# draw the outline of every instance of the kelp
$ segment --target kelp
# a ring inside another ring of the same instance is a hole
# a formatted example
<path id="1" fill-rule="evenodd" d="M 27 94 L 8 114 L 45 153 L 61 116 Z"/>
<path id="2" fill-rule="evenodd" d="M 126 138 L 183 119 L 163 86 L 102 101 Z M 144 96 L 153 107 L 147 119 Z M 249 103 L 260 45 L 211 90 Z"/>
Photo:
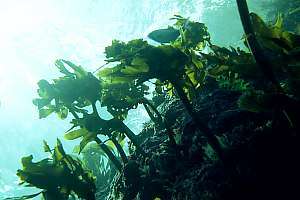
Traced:
<path id="1" fill-rule="evenodd" d="M 270 0 L 272 1 L 261 2 L 262 5 L 267 12 L 268 18 L 273 19 L 275 19 L 279 12 L 283 15 L 284 23 L 283 25 L 285 30 L 296 32 L 294 33 L 300 34 L 299 20 L 300 14 L 300 1 L 298 0 L 287 0 L 283 1 L 279 0 Z"/>
<path id="2" fill-rule="evenodd" d="M 64 119 L 68 116 L 68 112 L 72 114 L 74 118 L 79 118 L 79 115 L 89 116 L 86 107 L 95 105 L 96 101 L 100 99 L 101 95 L 101 82 L 91 73 L 86 71 L 80 66 L 78 66 L 69 61 L 62 60 L 58 60 L 54 63 L 58 69 L 64 76 L 58 78 L 53 80 L 53 84 L 45 80 L 38 81 L 39 90 L 38 91 L 40 98 L 34 99 L 33 103 L 38 107 L 40 119 L 46 117 L 54 112 L 57 113 L 60 118 Z M 108 156 L 116 166 L 119 169 L 121 169 L 121 165 L 115 157 L 102 141 L 97 136 L 97 132 L 89 131 L 83 127 L 75 133 L 78 135 L 73 134 L 74 139 L 81 137 L 83 138 L 80 144 L 82 150 L 86 144 L 95 140 L 100 146 L 108 155 Z M 75 123 L 72 128 L 80 125 Z M 71 72 L 67 67 L 71 68 Z"/>
<path id="3" fill-rule="evenodd" d="M 79 149 L 79 154 L 87 144 L 94 141 L 97 142 L 102 149 L 108 156 L 119 170 L 121 170 L 122 165 L 105 144 L 97 136 L 98 134 L 106 136 L 114 143 L 116 148 L 120 154 L 123 161 L 125 164 L 127 161 L 127 156 L 117 140 L 118 135 L 124 138 L 124 134 L 130 139 L 140 153 L 144 155 L 144 151 L 139 147 L 139 143 L 134 133 L 122 122 L 123 118 L 119 115 L 113 114 L 114 118 L 110 120 L 105 120 L 100 117 L 96 107 L 96 102 L 100 101 L 104 107 L 108 101 L 111 101 L 110 93 L 107 92 L 107 87 L 101 79 L 97 79 L 93 74 L 74 64 L 69 61 L 61 60 L 56 61 L 56 65 L 60 71 L 64 76 L 53 80 L 53 84 L 43 79 L 38 83 L 39 87 L 38 91 L 40 98 L 34 100 L 33 103 L 39 108 L 40 117 L 45 117 L 54 112 L 61 114 L 61 110 L 64 110 L 65 116 L 62 118 L 66 118 L 69 111 L 75 119 L 71 120 L 73 125 L 64 138 L 71 140 L 81 138 Z M 118 52 L 118 48 L 107 50 L 113 55 L 114 51 Z M 66 63 L 75 72 L 70 72 L 65 66 Z M 92 108 L 93 113 L 89 115 L 88 107 Z M 51 110 L 44 116 L 44 110 Z M 109 107 L 109 111 L 113 112 L 113 106 Z M 117 100 L 116 102 L 109 104 L 116 106 Z M 79 127 L 75 130 L 72 130 L 77 127 Z M 138 46 L 135 42 L 134 45 Z"/>
<path id="4" fill-rule="evenodd" d="M 173 26 L 179 29 L 180 31 L 180 37 L 172 44 L 175 46 L 180 46 L 181 48 L 188 49 L 192 49 L 203 50 L 203 49 L 210 40 L 210 35 L 208 31 L 208 29 L 204 23 L 203 23 L 192 21 L 179 15 L 175 15 L 172 19 L 172 20 L 176 20 L 175 24 Z"/>
<path id="5" fill-rule="evenodd" d="M 102 149 L 107 155 L 112 162 L 116 165 L 116 167 L 120 170 L 121 167 L 112 153 L 108 146 L 97 137 L 98 134 L 104 135 L 108 137 L 113 143 L 117 149 L 121 156 L 123 162 L 127 163 L 127 158 L 125 153 L 120 144 L 125 138 L 121 131 L 122 127 L 121 125 L 117 126 L 111 126 L 112 121 L 108 120 L 101 119 L 97 113 L 90 114 L 84 114 L 82 118 L 76 118 L 72 120 L 73 125 L 71 129 L 64 135 L 65 139 L 69 140 L 73 140 L 81 137 L 81 141 L 78 150 L 78 154 L 84 149 L 87 144 L 94 141 L 98 143 Z M 110 134 L 116 130 L 120 131 L 118 140 L 116 139 L 117 135 Z M 78 128 L 74 130 L 74 128 Z"/>
<path id="6" fill-rule="evenodd" d="M 241 109 L 251 112 L 273 114 L 274 120 L 278 117 L 278 113 L 283 113 L 293 128 L 297 125 L 296 120 L 299 116 L 293 108 L 299 109 L 299 89 L 300 81 L 299 55 L 300 37 L 295 33 L 284 30 L 284 17 L 280 14 L 274 24 L 267 23 L 256 14 L 248 12 L 246 1 L 237 1 L 245 32 L 244 38 L 245 48 L 221 47 L 212 43 L 206 25 L 177 15 L 170 19 L 176 22 L 167 28 L 153 31 L 148 35 L 151 39 L 164 44 L 152 45 L 142 39 L 136 39 L 125 42 L 113 40 L 111 44 L 105 48 L 106 62 L 111 64 L 98 70 L 96 75 L 86 71 L 80 66 L 65 60 L 57 60 L 55 64 L 63 76 L 55 79 L 51 82 L 44 80 L 39 81 L 38 98 L 33 101 L 39 111 L 40 118 L 44 118 L 53 113 L 57 113 L 60 118 L 65 119 L 70 113 L 73 117 L 71 122 L 72 126 L 64 135 L 66 140 L 72 140 L 81 139 L 80 144 L 76 149 L 77 154 L 85 151 L 87 147 L 100 146 L 100 161 L 105 155 L 117 170 L 126 174 L 127 167 L 133 163 L 125 150 L 125 137 L 129 137 L 129 142 L 134 144 L 135 148 L 134 156 L 147 160 L 148 155 L 141 145 L 141 140 L 122 122 L 127 118 L 128 112 L 142 104 L 152 120 L 160 129 L 166 129 L 168 134 L 171 148 L 177 148 L 172 129 L 166 122 L 165 117 L 157 110 L 157 105 L 164 101 L 176 98 L 180 100 L 192 119 L 195 125 L 218 156 L 220 162 L 226 167 L 226 152 L 221 144 L 220 139 L 214 135 L 208 125 L 202 119 L 194 106 L 207 82 L 211 78 L 216 82 L 219 88 L 237 91 L 241 95 L 237 103 Z M 42 189 L 41 193 L 48 199 L 66 199 L 68 195 L 75 194 L 81 198 L 85 198 L 87 194 L 67 182 L 68 178 L 60 179 L 64 176 L 71 176 L 65 171 L 65 167 L 80 168 L 79 161 L 71 160 L 64 152 L 59 142 L 54 152 L 45 142 L 45 151 L 52 152 L 53 159 L 46 159 L 36 163 L 32 162 L 32 157 L 24 157 L 23 162 L 23 170 L 18 170 L 18 175 L 26 182 Z M 105 108 L 114 117 L 105 120 L 98 111 L 98 105 Z M 31 179 L 26 170 L 33 166 L 39 173 Z M 154 84 L 156 96 L 151 97 L 148 84 Z M 19 198 L 30 198 L 40 193 Z M 99 136 L 108 137 L 104 142 Z M 138 174 L 134 179 L 139 180 Z"/>
<path id="7" fill-rule="evenodd" d="M 285 31 L 283 28 L 283 18 L 279 15 L 274 25 L 267 25 L 257 14 L 251 13 L 250 15 L 245 1 L 237 1 L 244 28 L 247 35 L 246 39 L 262 72 L 273 85 L 273 89 L 266 90 L 263 94 L 255 91 L 242 96 L 239 102 L 240 106 L 248 110 L 257 111 L 269 110 L 281 111 L 290 123 L 291 128 L 294 128 L 297 118 L 289 105 L 293 105 L 297 108 L 299 94 L 297 89 L 293 89 L 297 84 L 298 80 L 297 76 L 297 72 L 300 68 L 297 69 L 299 61 L 299 56 L 297 59 L 297 53 L 299 50 L 300 41 L 299 36 L 291 32 Z M 294 73 L 291 73 L 291 67 Z M 252 104 L 253 109 L 250 108 Z"/>
<path id="8" fill-rule="evenodd" d="M 7 198 L 7 199 L 13 200 L 11 199 L 17 200 L 30 199 L 41 194 L 45 200 L 67 200 L 71 196 L 75 196 L 75 195 L 79 198 L 84 199 L 91 200 L 95 199 L 95 194 L 96 190 L 95 183 L 95 179 L 91 172 L 83 167 L 81 161 L 68 154 L 66 154 L 60 141 L 61 140 L 57 140 L 57 143 L 54 149 L 50 149 L 47 143 L 44 140 L 44 148 L 45 152 L 49 153 L 51 157 L 42 160 L 37 162 L 33 162 L 33 157 L 32 155 L 22 158 L 21 160 L 23 168 L 17 171 L 17 176 L 20 178 L 21 182 L 20 184 L 29 187 L 35 187 L 43 190 L 38 193 L 31 195 L 26 195 L 21 197 Z"/>
<path id="9" fill-rule="evenodd" d="M 103 94 L 101 99 L 102 105 L 107 107 L 107 111 L 116 119 L 124 120 L 127 116 L 130 109 L 136 109 L 139 104 L 143 105 L 151 120 L 158 125 L 163 129 L 166 128 L 168 133 L 169 139 L 172 144 L 176 144 L 174 139 L 173 134 L 169 127 L 167 126 L 163 117 L 156 108 L 150 100 L 145 97 L 150 94 L 149 90 L 149 86 L 145 84 L 138 84 L 134 82 L 114 83 L 109 82 L 103 84 Z"/>
<path id="10" fill-rule="evenodd" d="M 44 118 L 54 112 L 57 113 L 60 118 L 64 119 L 68 116 L 68 112 L 84 112 L 83 108 L 90 105 L 95 102 L 100 98 L 100 94 L 101 86 L 99 80 L 94 76 L 90 73 L 85 71 L 81 66 L 77 66 L 69 61 L 62 60 L 58 60 L 54 63 L 59 70 L 64 76 L 53 80 L 53 83 L 49 83 L 48 81 L 43 79 L 38 82 L 39 90 L 38 88 L 38 93 L 40 97 L 33 100 L 34 105 L 38 106 L 40 118 Z M 74 72 L 70 72 L 67 68 L 67 66 L 71 68 Z"/>
<path id="11" fill-rule="evenodd" d="M 148 95 L 149 86 L 145 85 L 146 84 L 137 85 L 136 84 L 127 82 L 129 83 L 111 84 L 105 84 L 103 90 L 103 95 L 101 99 L 102 105 L 102 106 L 106 106 L 109 113 L 110 113 L 115 117 L 119 119 L 124 119 L 127 117 L 128 113 L 129 110 L 137 108 L 138 104 L 142 103 L 142 102 L 146 95 Z"/>
<path id="12" fill-rule="evenodd" d="M 174 90 L 201 131 L 205 133 L 210 143 L 221 158 L 221 148 L 216 138 L 210 134 L 207 126 L 200 120 L 191 104 L 191 97 L 196 95 L 196 91 L 195 82 L 197 82 L 195 78 L 200 70 L 197 69 L 202 67 L 201 61 L 197 62 L 197 61 L 194 49 L 203 49 L 204 44 L 209 41 L 209 35 L 206 26 L 200 23 L 190 21 L 180 16 L 174 16 L 177 21 L 175 25 L 178 26 L 181 31 L 181 36 L 173 44 L 156 46 L 149 45 L 144 42 L 139 41 L 139 48 L 134 45 L 137 40 L 129 41 L 128 43 L 114 42 L 108 47 L 106 49 L 106 57 L 108 57 L 110 62 L 120 62 L 113 67 L 101 70 L 98 74 L 101 79 L 107 80 L 111 83 L 126 83 L 133 82 L 137 84 L 141 84 L 152 79 L 158 79 L 162 84 L 167 86 L 169 90 Z M 107 51 L 113 49 L 118 49 L 118 51 L 112 51 L 120 54 L 111 54 L 111 51 Z M 194 40 L 194 35 L 196 34 L 201 35 Z M 139 49 L 133 52 L 134 51 L 128 51 L 128 49 Z M 128 52 L 126 56 L 124 56 L 124 52 Z M 186 49 L 190 47 L 190 51 Z M 125 48 L 123 51 L 121 47 Z"/>
<path id="13" fill-rule="evenodd" d="M 240 78 L 238 73 L 235 73 L 231 71 L 229 71 L 227 72 L 229 73 L 218 76 L 216 80 L 217 80 L 219 87 L 222 88 L 234 91 L 238 91 L 242 92 L 251 90 L 251 87 L 250 83 Z"/>
<path id="14" fill-rule="evenodd" d="M 97 199 L 104 199 L 108 194 L 110 189 L 110 185 L 113 180 L 114 176 L 116 175 L 117 171 L 103 150 L 95 143 L 89 143 L 84 149 L 81 153 L 81 160 L 83 164 L 83 166 L 87 168 L 92 171 L 93 174 L 96 178 L 95 182 L 97 190 Z M 107 145 L 114 153 L 116 156 L 118 152 L 116 152 L 114 145 L 112 142 L 108 142 Z M 76 150 L 75 153 L 79 153 Z M 125 141 L 122 143 L 125 144 Z"/>

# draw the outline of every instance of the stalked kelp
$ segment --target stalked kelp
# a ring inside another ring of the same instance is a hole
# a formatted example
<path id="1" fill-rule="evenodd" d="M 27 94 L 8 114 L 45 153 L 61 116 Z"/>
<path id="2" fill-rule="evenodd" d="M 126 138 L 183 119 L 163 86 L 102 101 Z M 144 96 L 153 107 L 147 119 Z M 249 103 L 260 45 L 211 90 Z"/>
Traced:
<path id="1" fill-rule="evenodd" d="M 131 81 L 139 84 L 154 78 L 158 79 L 155 85 L 157 91 L 163 91 L 174 96 L 178 95 L 185 105 L 205 136 L 209 139 L 212 127 L 203 132 L 203 127 L 191 103 L 197 100 L 197 96 L 201 94 L 201 90 L 212 77 L 220 88 L 231 91 L 240 98 L 233 103 L 236 110 L 228 110 L 215 118 L 213 112 L 211 123 L 218 127 L 219 122 L 228 117 L 239 116 L 239 112 L 250 116 L 254 113 L 259 113 L 261 118 L 263 116 L 268 120 L 254 129 L 249 130 L 241 125 L 232 130 L 241 133 L 250 131 L 253 138 L 248 138 L 252 143 L 254 139 L 261 140 L 264 136 L 254 134 L 262 130 L 266 132 L 277 132 L 276 128 L 283 128 L 291 134 L 285 137 L 282 133 L 279 138 L 289 137 L 297 135 L 299 128 L 296 122 L 299 118 L 299 92 L 296 88 L 299 80 L 299 36 L 283 29 L 283 20 L 280 15 L 274 24 L 264 22 L 258 15 L 253 13 L 249 14 L 245 1 L 237 1 L 244 27 L 246 32 L 244 37 L 246 48 L 220 47 L 211 43 L 209 34 L 204 34 L 206 29 L 202 23 L 194 23 L 180 16 L 175 16 L 176 22 L 174 29 L 180 30 L 180 36 L 167 42 L 164 46 L 147 46 L 144 41 L 142 48 L 137 48 L 135 53 L 131 52 L 127 57 L 117 52 L 116 57 L 112 56 L 112 61 L 120 61 L 115 67 L 102 70 L 107 78 L 113 82 L 118 79 L 124 82 Z M 124 173 L 125 178 L 141 176 L 140 182 L 144 182 L 144 185 L 132 186 L 132 184 L 126 185 L 126 181 L 121 191 L 125 190 L 123 199 L 130 199 L 137 196 L 147 199 L 148 196 L 168 199 L 167 192 L 159 189 L 153 191 L 147 186 L 156 187 L 161 184 L 171 190 L 168 181 L 175 181 L 171 175 L 166 178 L 157 178 L 171 173 L 160 168 L 161 163 L 157 163 L 155 158 L 149 159 L 146 163 L 140 162 L 144 169 L 140 169 L 129 175 Z M 247 141 L 239 146 L 224 145 L 227 135 L 218 133 L 218 138 L 215 143 L 208 140 L 223 159 L 224 163 L 221 173 L 225 173 L 238 188 L 243 181 L 236 177 L 242 167 L 236 166 L 234 162 L 243 160 L 243 154 L 237 151 L 245 152 L 245 148 L 249 148 Z M 221 199 L 212 194 L 205 196 L 202 192 L 203 199 Z M 178 60 L 176 64 L 172 65 L 176 58 L 169 55 L 174 55 L 176 51 L 180 51 L 182 56 L 176 56 Z M 191 30 L 187 29 L 193 27 L 197 37 L 188 38 Z M 131 49 L 129 43 L 118 42 L 126 49 Z M 207 177 L 206 171 L 202 168 L 194 173 L 204 173 L 203 178 Z M 269 139 L 273 143 L 272 137 L 278 139 L 276 134 L 264 140 L 267 144 Z M 176 191 L 171 193 L 179 199 L 183 199 Z M 161 157 L 172 157 L 171 152 L 167 155 L 162 153 Z M 259 154 L 264 152 L 264 147 L 259 147 Z M 199 72 L 200 76 L 186 76 L 190 73 L 194 75 Z M 183 130 L 183 134 L 193 130 L 187 128 L 187 131 Z M 153 32 L 163 34 L 166 30 Z M 164 76 L 167 69 L 169 69 L 168 76 Z M 156 41 L 161 42 L 158 38 L 151 37 Z M 223 124 L 225 129 L 231 124 Z M 175 76 L 173 73 L 173 69 L 177 69 Z M 173 53 L 166 54 L 166 49 Z M 134 59 L 139 58 L 139 65 Z M 240 194 L 234 190 L 236 197 Z M 155 173 L 153 167 L 160 172 Z M 115 42 L 109 48 L 114 48 Z M 247 149 L 250 154 L 253 149 Z M 215 166 L 217 172 L 220 166 Z M 190 22 L 194 26 L 187 26 Z M 186 196 L 193 196 L 193 194 L 186 194 Z M 215 91 L 214 87 L 208 89 Z M 159 153 L 159 147 L 155 153 Z M 252 163 L 255 167 L 258 163 Z M 186 174 L 183 169 L 181 173 Z M 249 176 L 246 171 L 245 176 Z M 159 166 L 154 167 L 155 163 Z M 191 183 L 190 187 L 195 186 Z M 230 105 L 221 105 L 225 107 Z M 206 97 L 205 93 L 202 97 Z M 215 173 L 212 172 L 214 178 Z"/>
<path id="2" fill-rule="evenodd" d="M 104 69 L 99 72 L 100 77 L 106 79 L 111 83 L 121 82 L 122 83 L 128 83 L 133 82 L 138 85 L 143 84 L 143 83 L 152 79 L 157 79 L 160 81 L 160 85 L 165 85 L 176 93 L 199 128 L 207 137 L 210 144 L 220 157 L 222 153 L 219 143 L 215 137 L 209 133 L 209 130 L 205 124 L 203 124 L 197 115 L 191 103 L 192 96 L 196 96 L 196 85 L 200 84 L 198 81 L 196 74 L 200 73 L 197 68 L 199 64 L 194 54 L 193 49 L 202 49 L 209 37 L 204 24 L 189 21 L 177 15 L 177 21 L 176 25 L 181 26 L 182 35 L 173 44 L 157 46 L 153 46 L 142 40 L 133 40 L 126 43 L 118 41 L 113 41 L 112 45 L 106 48 L 106 55 L 108 59 L 107 62 L 121 62 L 113 67 Z M 198 34 L 200 36 L 195 38 L 193 36 Z M 189 56 L 184 52 L 187 52 L 192 55 Z"/>
<path id="3" fill-rule="evenodd" d="M 267 87 L 263 88 L 264 95 L 258 92 L 261 105 L 263 103 L 278 112 L 282 112 L 290 124 L 291 128 L 295 128 L 297 119 L 295 114 L 291 107 L 298 108 L 297 104 L 299 104 L 298 93 L 297 89 L 295 89 L 299 83 L 299 77 L 297 72 L 299 71 L 299 58 L 300 36 L 294 33 L 283 30 L 283 18 L 279 15 L 274 25 L 268 25 L 257 15 L 253 13 L 250 14 L 245 0 L 237 1 L 237 2 L 241 18 L 246 35 L 246 41 L 255 59 L 260 70 L 270 83 L 272 87 Z M 265 102 L 263 99 L 269 99 L 273 97 L 274 102 L 272 103 L 269 101 Z M 241 102 L 246 101 L 245 95 L 242 101 L 240 101 L 240 105 L 246 105 Z M 252 101 L 257 105 L 258 101 Z M 253 94 L 247 97 L 251 97 Z"/>
<path id="4" fill-rule="evenodd" d="M 263 2 L 261 3 L 264 8 L 267 12 L 269 18 L 272 19 L 276 18 L 279 12 L 283 17 L 284 19 L 284 23 L 283 25 L 286 30 L 295 32 L 299 34 L 300 34 L 300 27 L 299 23 L 300 15 L 300 1 L 298 0 L 287 0 L 283 1 L 279 0 L 272 0 L 274 1 L 269 1 Z"/>
<path id="5" fill-rule="evenodd" d="M 110 187 L 109 187 L 115 176 L 117 172 L 117 170 L 113 165 L 113 163 L 108 161 L 107 155 L 102 151 L 96 143 L 90 143 L 82 150 L 81 155 L 82 155 L 81 159 L 83 166 L 90 170 L 93 174 L 95 177 L 95 183 L 97 190 L 97 199 L 103 199 L 108 195 L 110 191 Z M 114 154 L 117 155 L 118 153 L 114 146 L 113 142 L 108 142 L 107 145 Z M 78 153 L 77 148 L 75 148 L 75 152 Z M 126 142 L 125 141 L 121 142 L 121 144 Z"/>
<path id="6" fill-rule="evenodd" d="M 143 105 L 151 120 L 158 125 L 163 129 L 166 128 L 168 133 L 170 142 L 175 145 L 174 137 L 170 128 L 166 125 L 165 120 L 150 100 L 145 97 L 150 94 L 149 90 L 149 86 L 145 84 L 138 84 L 134 82 L 112 82 L 103 75 L 100 74 L 104 81 L 103 86 L 101 102 L 102 102 L 102 106 L 106 106 L 109 113 L 111 113 L 115 118 L 123 120 L 127 117 L 129 110 L 137 108 L 139 104 Z"/>
<path id="7" fill-rule="evenodd" d="M 38 107 L 40 118 L 43 118 L 54 112 L 58 114 L 62 119 L 66 118 L 69 112 L 72 114 L 75 120 L 79 120 L 79 114 L 83 115 L 83 117 L 95 116 L 87 113 L 89 112 L 84 108 L 95 104 L 100 97 L 101 86 L 99 80 L 90 73 L 87 72 L 82 68 L 68 61 L 59 60 L 55 62 L 57 67 L 64 76 L 54 80 L 52 84 L 47 81 L 42 79 L 38 84 L 39 86 L 38 93 L 40 97 L 34 100 L 33 103 Z M 121 164 L 106 146 L 97 136 L 97 132 L 89 132 L 94 130 L 89 130 L 83 125 L 87 124 L 79 124 L 83 127 L 72 134 L 71 138 L 71 132 L 68 138 L 71 139 L 82 137 L 81 148 L 82 150 L 88 142 L 96 141 L 114 164 L 115 164 L 118 169 L 121 169 Z M 65 62 L 73 71 L 72 73 L 64 66 Z M 74 122 L 73 128 L 79 126 L 78 122 Z"/>
<path id="8" fill-rule="evenodd" d="M 94 76 L 81 68 L 68 61 L 59 60 L 55 63 L 58 68 L 64 75 L 64 76 L 54 80 L 51 84 L 45 80 L 39 81 L 39 89 L 38 91 L 40 98 L 34 100 L 34 104 L 39 108 L 40 118 L 45 117 L 53 112 L 57 113 L 64 118 L 66 118 L 69 111 L 75 119 L 72 120 L 73 127 L 68 132 L 65 137 L 71 140 L 79 138 L 83 138 L 80 144 L 80 149 L 81 151 L 88 142 L 96 141 L 102 149 L 119 170 L 121 170 L 121 164 L 117 159 L 100 139 L 97 134 L 107 135 L 115 144 L 124 162 L 127 160 L 126 156 L 122 148 L 117 141 L 113 132 L 124 134 L 129 137 L 129 138 L 136 147 L 138 151 L 143 154 L 143 150 L 139 146 L 138 142 L 134 133 L 120 120 L 116 118 L 109 120 L 105 120 L 100 117 L 96 107 L 96 101 L 101 100 L 102 92 L 102 88 L 101 81 Z M 66 64 L 75 72 L 70 72 L 65 65 Z M 88 113 L 88 106 L 92 108 L 92 113 Z M 72 130 L 77 127 L 80 129 Z"/>
<path id="9" fill-rule="evenodd" d="M 23 168 L 17 171 L 17 176 L 21 179 L 21 184 L 25 184 L 30 187 L 35 187 L 42 190 L 42 191 L 32 195 L 26 195 L 21 197 L 7 198 L 7 200 L 21 200 L 30 199 L 41 194 L 45 200 L 68 200 L 70 196 L 77 197 L 81 199 L 94 200 L 96 191 L 95 180 L 91 172 L 84 168 L 80 160 L 68 154 L 66 154 L 60 141 L 58 140 L 54 149 L 51 149 L 44 140 L 44 148 L 45 152 L 50 153 L 50 157 L 37 162 L 33 162 L 33 157 L 32 155 L 25 157 L 21 160 Z"/>
<path id="10" fill-rule="evenodd" d="M 286 138 L 286 148 L 291 142 L 293 149 L 299 129 L 299 82 L 300 78 L 299 55 L 300 37 L 294 32 L 284 30 L 284 19 L 280 14 L 275 23 L 267 23 L 256 14 L 249 12 L 246 1 L 238 0 L 237 4 L 245 32 L 244 39 L 245 47 L 222 47 L 212 43 L 206 25 L 177 15 L 172 18 L 176 22 L 167 28 L 154 31 L 148 35 L 151 39 L 164 44 L 152 45 L 142 39 L 136 39 L 126 42 L 113 40 L 111 45 L 105 48 L 106 60 L 110 65 L 97 71 L 97 75 L 87 72 L 83 68 L 65 60 L 56 60 L 56 65 L 63 76 L 50 82 L 42 80 L 38 83 L 39 87 L 38 93 L 40 98 L 33 100 L 39 110 L 40 118 L 46 117 L 52 113 L 57 113 L 59 117 L 65 119 L 70 112 L 73 116 L 72 126 L 65 134 L 66 140 L 82 139 L 77 149 L 80 154 L 90 142 L 95 141 L 119 172 L 114 181 L 112 198 L 125 200 L 136 198 L 155 200 L 155 198 L 176 199 L 234 199 L 240 195 L 236 188 L 247 193 L 248 186 L 256 189 L 256 185 L 260 185 L 259 178 L 269 171 L 260 169 L 260 163 L 267 165 L 264 159 L 276 157 L 272 162 L 277 163 L 277 155 L 273 155 L 272 151 L 279 152 L 263 145 L 272 144 L 277 148 L 282 138 Z M 134 134 L 123 122 L 130 110 L 135 109 L 138 105 L 142 105 L 157 128 L 147 135 L 147 139 Z M 194 193 L 183 194 L 179 189 L 189 186 L 187 191 L 193 190 L 194 182 L 201 186 L 195 191 L 202 190 L 198 197 L 190 198 Z M 98 106 L 106 107 L 112 118 L 104 120 L 102 113 L 98 112 Z M 126 136 L 135 147 L 134 151 L 126 152 L 124 143 Z M 159 103 L 149 95 L 149 84 L 152 84 L 159 99 Z M 192 176 L 193 182 L 184 182 L 188 176 Z M 278 130 L 290 133 L 286 135 L 278 133 Z M 107 141 L 102 141 L 101 135 L 107 137 Z M 28 157 L 26 163 L 33 164 Z M 106 174 L 98 177 L 112 177 Z M 76 193 L 76 188 L 68 188 Z M 99 159 L 103 164 L 102 153 Z M 167 130 L 168 138 L 163 136 Z M 224 194 L 227 198 L 218 198 Z M 190 169 L 194 174 L 188 174 Z M 179 139 L 175 141 L 174 135 Z"/>

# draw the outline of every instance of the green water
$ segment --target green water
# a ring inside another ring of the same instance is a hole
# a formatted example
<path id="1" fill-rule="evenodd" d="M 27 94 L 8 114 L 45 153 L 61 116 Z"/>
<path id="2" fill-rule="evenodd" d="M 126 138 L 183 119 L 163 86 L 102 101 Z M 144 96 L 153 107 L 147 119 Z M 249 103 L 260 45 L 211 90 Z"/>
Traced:
<path id="1" fill-rule="evenodd" d="M 51 79 L 58 76 L 53 63 L 57 58 L 63 58 L 82 65 L 88 70 L 95 70 L 104 63 L 104 47 L 110 44 L 112 39 L 128 40 L 136 38 L 145 38 L 150 31 L 165 27 L 170 23 L 169 18 L 177 14 L 206 23 L 215 43 L 222 45 L 241 45 L 242 29 L 236 7 L 229 2 L 218 0 L 213 1 L 203 0 L 89 0 L 82 1 L 78 0 L 29 0 L 25 1 L 17 0 L 0 1 L 0 9 L 0 102 L 0 148 L 1 152 L 0 161 L 0 199 L 10 196 L 22 195 L 29 190 L 17 187 L 18 180 L 14 173 L 20 166 L 19 159 L 23 156 L 32 154 L 38 159 L 44 156 L 41 149 L 42 140 L 45 139 L 51 144 L 69 128 L 68 120 L 62 121 L 53 116 L 39 121 L 37 111 L 31 100 L 36 97 L 37 81 L 43 78 Z M 131 113 L 126 122 L 136 134 L 141 130 L 143 121 L 147 121 L 148 117 L 144 110 L 141 108 Z M 251 9 L 263 13 L 256 1 L 249 1 Z M 67 150 L 71 150 L 75 142 L 63 142 Z M 144 120 L 136 119 L 142 116 Z"/>

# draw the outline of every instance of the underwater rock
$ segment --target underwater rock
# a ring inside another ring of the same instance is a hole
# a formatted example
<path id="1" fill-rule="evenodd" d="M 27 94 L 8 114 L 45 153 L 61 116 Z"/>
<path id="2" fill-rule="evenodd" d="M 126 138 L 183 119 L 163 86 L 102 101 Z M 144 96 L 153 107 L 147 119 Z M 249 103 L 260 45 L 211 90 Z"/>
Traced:
<path id="1" fill-rule="evenodd" d="M 270 122 L 273 116 L 268 113 L 255 113 L 240 109 L 237 103 L 241 93 L 234 91 L 220 89 L 214 86 L 210 92 L 204 93 L 194 102 L 198 116 L 207 123 L 213 134 L 218 135 L 226 150 L 226 159 L 224 163 L 208 158 L 206 143 L 206 139 L 191 120 L 187 113 L 183 111 L 183 106 L 177 99 L 162 105 L 160 107 L 179 137 L 179 144 L 174 148 L 167 143 L 167 137 L 160 137 L 165 134 L 159 130 L 154 134 L 148 123 L 147 130 L 154 135 L 144 141 L 143 146 L 150 156 L 144 159 L 136 155 L 135 162 L 139 163 L 139 167 L 141 174 L 139 181 L 140 185 L 134 189 L 137 199 L 144 200 L 151 200 L 155 198 L 178 200 L 184 199 L 195 200 L 213 200 L 264 199 L 280 197 L 291 197 L 297 191 L 291 180 L 296 181 L 295 175 L 299 174 L 296 160 L 300 142 L 298 136 L 289 134 L 288 123 L 283 123 L 275 126 L 275 129 L 271 129 Z"/>

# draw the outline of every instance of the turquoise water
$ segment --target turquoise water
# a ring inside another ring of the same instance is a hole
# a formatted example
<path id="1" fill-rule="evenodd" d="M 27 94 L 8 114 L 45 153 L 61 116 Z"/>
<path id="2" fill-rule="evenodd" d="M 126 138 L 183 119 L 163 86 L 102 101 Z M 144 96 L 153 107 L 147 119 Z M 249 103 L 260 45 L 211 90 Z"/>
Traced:
<path id="1" fill-rule="evenodd" d="M 207 23 L 213 39 L 217 43 L 225 45 L 231 44 L 240 45 L 242 32 L 236 8 L 226 5 L 225 1 L 215 0 L 213 5 L 204 0 L 87 0 L 30 0 L 24 1 L 20 0 L 0 1 L 0 24 L 1 28 L 0 35 L 0 92 L 0 148 L 1 152 L 0 161 L 0 199 L 25 193 L 29 190 L 17 187 L 18 180 L 14 173 L 20 166 L 19 160 L 22 156 L 33 154 L 37 159 L 42 157 L 42 140 L 46 139 L 52 147 L 56 138 L 61 137 L 63 132 L 69 128 L 68 120 L 62 121 L 53 116 L 46 119 L 39 120 L 37 111 L 31 100 L 36 97 L 37 81 L 43 78 L 50 79 L 56 77 L 57 73 L 53 63 L 56 59 L 61 58 L 72 61 L 83 66 L 87 69 L 93 71 L 103 64 L 104 57 L 103 55 L 104 47 L 110 44 L 112 39 L 128 40 L 136 38 L 145 38 L 150 31 L 164 27 L 171 23 L 168 19 L 175 14 L 179 14 L 195 20 Z M 131 113 L 127 123 L 136 134 L 141 130 L 142 125 L 134 116 L 145 116 L 144 121 L 148 120 L 146 113 L 141 108 Z M 68 151 L 74 146 L 72 142 L 63 143 Z M 216 10 L 215 5 L 223 6 L 222 10 Z"/>

